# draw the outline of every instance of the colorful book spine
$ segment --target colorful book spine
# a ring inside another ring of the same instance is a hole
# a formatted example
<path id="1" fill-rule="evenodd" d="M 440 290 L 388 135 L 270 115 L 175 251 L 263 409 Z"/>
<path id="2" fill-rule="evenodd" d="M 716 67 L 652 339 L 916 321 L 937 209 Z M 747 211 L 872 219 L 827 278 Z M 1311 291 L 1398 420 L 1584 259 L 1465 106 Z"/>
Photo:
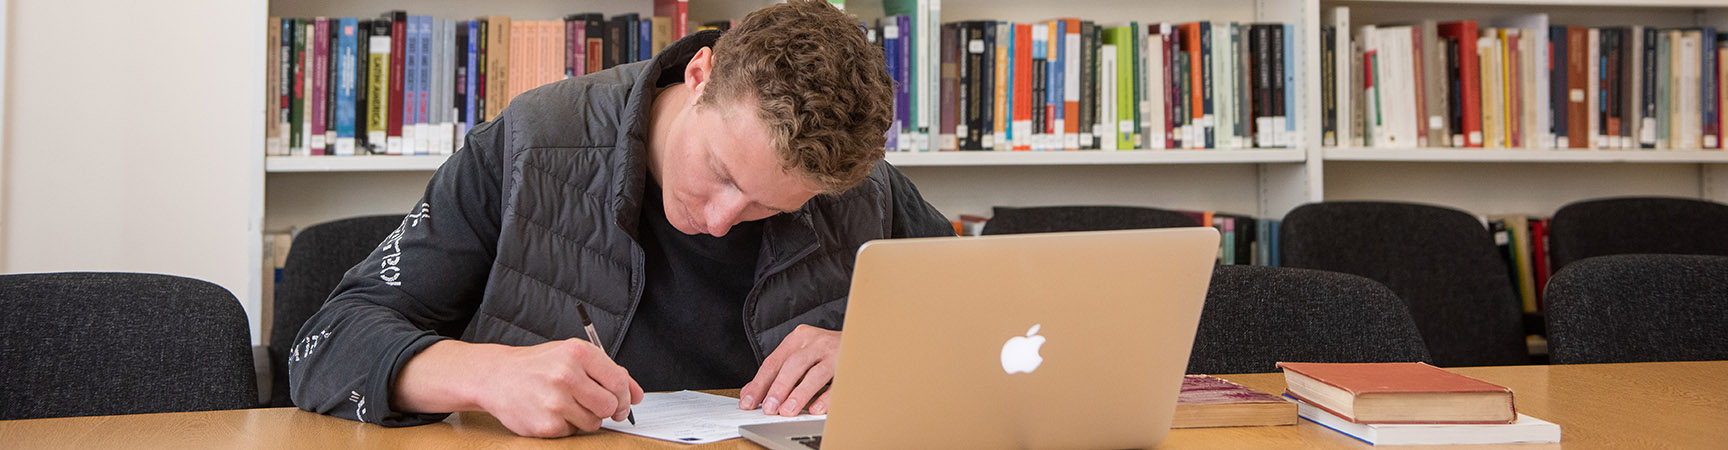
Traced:
<path id="1" fill-rule="evenodd" d="M 342 18 L 337 21 L 338 37 L 336 58 L 337 68 L 337 98 L 335 115 L 336 119 L 335 127 L 337 135 L 334 154 L 340 156 L 353 156 L 355 152 L 355 124 L 354 105 L 356 94 L 357 19 L 353 18 Z"/>

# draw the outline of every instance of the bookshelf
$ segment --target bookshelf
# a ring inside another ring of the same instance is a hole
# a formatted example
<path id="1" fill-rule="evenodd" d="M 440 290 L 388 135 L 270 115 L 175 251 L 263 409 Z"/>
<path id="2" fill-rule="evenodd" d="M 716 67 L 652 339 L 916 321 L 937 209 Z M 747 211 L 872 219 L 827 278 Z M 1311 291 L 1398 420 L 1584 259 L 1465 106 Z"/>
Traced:
<path id="1" fill-rule="evenodd" d="M 1392 200 L 1441 204 L 1480 214 L 1523 213 L 1547 216 L 1565 203 L 1595 197 L 1630 195 L 1661 195 L 1728 201 L 1728 152 L 1720 150 L 1595 150 L 1399 149 L 1359 148 L 1325 148 L 1320 152 L 1326 171 L 1323 197 L 1329 200 Z M 1486 21 L 1493 18 L 1539 13 L 1548 15 L 1551 24 L 1594 26 L 1641 25 L 1668 28 L 1707 26 L 1728 27 L 1728 0 L 1633 0 L 1609 1 L 1499 0 L 1430 1 L 1402 0 L 1320 1 L 1322 12 L 1341 6 L 1350 8 L 1350 24 L 1408 24 L 1422 19 Z"/>
<path id="2" fill-rule="evenodd" d="M 1546 215 L 1570 201 L 1615 195 L 1665 195 L 1728 201 L 1728 151 L 1585 151 L 1323 148 L 1320 144 L 1320 69 L 1318 38 L 1322 14 L 1333 7 L 1350 6 L 1352 24 L 1407 23 L 1428 17 L 1440 21 L 1548 13 L 1552 23 L 1600 26 L 1631 24 L 1665 27 L 1712 25 L 1728 29 L 1728 0 L 1472 0 L 1450 1 L 1382 0 L 1082 0 L 1066 2 L 1043 0 L 938 0 L 943 22 L 984 19 L 1028 21 L 1074 16 L 1103 23 L 1213 21 L 1295 23 L 1300 46 L 1294 59 L 1301 74 L 1296 96 L 1302 141 L 1292 149 L 890 153 L 887 158 L 917 184 L 925 198 L 953 219 L 961 214 L 989 215 L 991 207 L 1069 204 L 1114 204 L 1231 212 L 1277 218 L 1302 203 L 1325 200 L 1390 200 L 1446 205 L 1478 214 L 1528 213 Z M 355 215 L 406 213 L 444 157 L 260 157 L 262 230 L 282 230 Z M 270 17 L 372 16 L 392 8 L 450 18 L 500 14 L 532 20 L 557 18 L 572 12 L 647 13 L 653 8 L 650 0 L 597 0 L 572 3 L 537 0 L 471 2 L 460 0 L 276 0 L 268 2 Z M 690 0 L 691 22 L 737 18 L 774 0 Z M 847 10 L 872 23 L 884 15 L 880 0 L 847 0 Z"/>

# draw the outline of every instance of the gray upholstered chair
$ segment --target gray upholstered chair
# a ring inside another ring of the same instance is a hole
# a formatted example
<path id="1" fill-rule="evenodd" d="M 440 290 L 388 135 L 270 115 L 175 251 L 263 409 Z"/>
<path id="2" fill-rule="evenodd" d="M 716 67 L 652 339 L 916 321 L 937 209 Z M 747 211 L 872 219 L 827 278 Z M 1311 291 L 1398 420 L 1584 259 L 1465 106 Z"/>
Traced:
<path id="1" fill-rule="evenodd" d="M 993 216 L 985 224 L 982 234 L 987 235 L 1077 231 L 1093 231 L 1152 228 L 1193 227 L 1199 225 L 1193 218 L 1181 212 L 1152 208 L 1116 206 L 1051 206 L 1047 207 L 993 207 Z"/>
<path id="2" fill-rule="evenodd" d="M 1282 266 L 1326 270 L 1362 276 L 1382 283 L 1404 300 L 1437 366 L 1472 366 L 1530 364 L 1524 337 L 1524 328 L 1509 272 L 1487 230 L 1474 216 L 1454 209 L 1416 204 L 1371 202 L 1326 202 L 1303 205 L 1285 215 L 1280 232 Z"/>
<path id="3" fill-rule="evenodd" d="M 1430 361 L 1428 350 L 1401 300 L 1382 285 L 1366 278 L 1340 273 L 1277 267 L 1227 265 L 1215 268 L 1188 366 L 1188 372 L 1209 374 L 1274 372 L 1276 362 L 1389 362 Z"/>
<path id="4" fill-rule="evenodd" d="M 1728 205 L 1694 199 L 1654 197 L 1624 197 L 1586 200 L 1567 204 L 1556 212 L 1549 226 L 1550 256 L 1551 265 L 1556 271 L 1575 261 L 1598 256 L 1625 254 L 1683 254 L 1728 256 Z"/>
<path id="5" fill-rule="evenodd" d="M 343 219 L 310 226 L 295 235 L 283 269 L 281 282 L 276 286 L 271 331 L 268 342 L 270 361 L 270 406 L 294 406 L 289 396 L 287 370 L 287 353 L 301 327 L 324 303 L 333 292 L 346 272 L 364 259 L 399 226 L 403 219 L 401 215 L 379 215 Z"/>
<path id="6" fill-rule="evenodd" d="M 1551 362 L 1560 364 L 1712 360 L 1728 360 L 1728 256 L 1633 254 L 1580 259 L 1554 275 L 1548 286 L 1546 319 Z"/>
<path id="7" fill-rule="evenodd" d="M 0 370 L 0 420 L 249 408 L 257 402 L 247 317 L 237 299 L 224 288 L 205 281 L 166 275 L 127 273 L 44 273 L 0 275 Z"/>

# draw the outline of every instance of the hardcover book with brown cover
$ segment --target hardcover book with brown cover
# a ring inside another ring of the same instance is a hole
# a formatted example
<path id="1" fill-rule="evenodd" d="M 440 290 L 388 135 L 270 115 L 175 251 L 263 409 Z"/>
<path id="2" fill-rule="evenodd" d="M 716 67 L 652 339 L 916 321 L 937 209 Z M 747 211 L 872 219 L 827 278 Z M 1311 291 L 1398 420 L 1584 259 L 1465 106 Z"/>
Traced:
<path id="1" fill-rule="evenodd" d="M 1507 388 L 1443 370 L 1424 363 L 1303 363 L 1281 362 L 1277 366 L 1284 369 L 1289 395 L 1353 423 L 1399 424 L 1428 423 L 1512 423 L 1516 418 L 1512 392 Z"/>
<path id="2" fill-rule="evenodd" d="M 1171 427 L 1176 428 L 1192 428 L 1293 425 L 1298 421 L 1297 405 L 1280 397 L 1250 389 L 1235 383 L 1208 375 L 1185 375 Z"/>

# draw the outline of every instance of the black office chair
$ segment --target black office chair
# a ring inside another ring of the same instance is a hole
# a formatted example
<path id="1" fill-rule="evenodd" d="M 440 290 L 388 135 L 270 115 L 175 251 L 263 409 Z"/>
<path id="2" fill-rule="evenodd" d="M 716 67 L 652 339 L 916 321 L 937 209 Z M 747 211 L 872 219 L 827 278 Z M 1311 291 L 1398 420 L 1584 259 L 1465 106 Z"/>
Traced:
<path id="1" fill-rule="evenodd" d="M 1371 202 L 1327 202 L 1302 205 L 1286 215 L 1280 230 L 1282 266 L 1325 270 L 1359 275 L 1383 283 L 1404 300 L 1437 366 L 1513 365 L 1530 363 L 1521 315 L 1506 266 L 1488 232 L 1472 215 L 1454 209 L 1416 204 Z"/>
<path id="2" fill-rule="evenodd" d="M 1401 300 L 1383 285 L 1362 277 L 1332 272 L 1261 266 L 1218 266 L 1214 271 L 1189 362 L 1188 373 L 1213 374 L 1274 372 L 1276 362 L 1391 362 L 1430 361 L 1429 352 Z"/>
<path id="3" fill-rule="evenodd" d="M 209 282 L 167 275 L 128 273 L 44 273 L 0 275 L 0 382 L 0 420 L 249 408 L 257 401 L 247 317 L 240 303 L 225 289 Z"/>
<path id="4" fill-rule="evenodd" d="M 993 207 L 993 215 L 986 223 L 981 233 L 985 235 L 1034 233 L 1071 231 L 1091 231 L 1154 228 L 1191 227 L 1199 225 L 1193 218 L 1182 212 L 1152 208 L 1116 206 L 1051 206 L 1047 207 Z"/>
<path id="5" fill-rule="evenodd" d="M 270 359 L 270 406 L 294 406 L 289 396 L 287 369 L 287 353 L 293 346 L 295 337 L 308 318 L 321 308 L 340 282 L 344 273 L 366 258 L 389 235 L 400 225 L 403 219 L 402 215 L 378 215 L 344 219 L 313 225 L 299 232 L 293 239 L 274 298 L 272 327 L 268 342 Z"/>
<path id="6" fill-rule="evenodd" d="M 1624 197 L 1587 200 L 1567 204 L 1556 212 L 1549 226 L 1549 253 L 1552 266 L 1556 271 L 1575 261 L 1598 256 L 1625 254 L 1683 254 L 1728 256 L 1728 205 L 1694 199 L 1653 197 Z"/>
<path id="7" fill-rule="evenodd" d="M 1728 360 L 1728 257 L 1718 256 L 1641 254 L 1605 256 L 1579 260 L 1554 275 L 1549 284 L 1546 300 L 1549 354 L 1554 364 L 1716 360 Z"/>

